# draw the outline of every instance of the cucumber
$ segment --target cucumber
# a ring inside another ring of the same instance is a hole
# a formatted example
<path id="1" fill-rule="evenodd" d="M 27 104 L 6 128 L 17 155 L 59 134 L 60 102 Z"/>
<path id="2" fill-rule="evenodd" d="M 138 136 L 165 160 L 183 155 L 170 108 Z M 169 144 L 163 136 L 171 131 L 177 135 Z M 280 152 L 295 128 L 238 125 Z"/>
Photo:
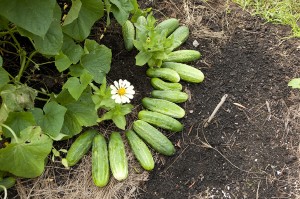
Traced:
<path id="1" fill-rule="evenodd" d="M 134 131 L 130 130 L 126 132 L 125 133 L 126 137 L 133 152 L 136 158 L 140 164 L 144 169 L 149 171 L 153 169 L 154 167 L 154 160 L 152 155 L 148 147 L 144 142 L 144 141 L 139 138 Z"/>
<path id="2" fill-rule="evenodd" d="M 142 99 L 142 103 L 145 108 L 155 112 L 157 112 L 170 116 L 174 118 L 183 118 L 185 114 L 185 111 L 181 107 L 174 103 L 163 99 L 158 99 L 145 97 L 145 98 Z"/>
<path id="3" fill-rule="evenodd" d="M 89 150 L 91 148 L 93 139 L 98 132 L 95 130 L 91 130 L 88 130 L 81 134 L 74 142 L 71 146 L 67 153 L 66 158 L 69 167 L 70 166 L 74 166 Z"/>
<path id="4" fill-rule="evenodd" d="M 179 20 L 175 18 L 172 18 L 165 20 L 158 24 L 155 28 L 155 30 L 161 32 L 165 30 L 167 36 L 171 34 L 172 32 L 178 28 L 179 24 Z"/>
<path id="5" fill-rule="evenodd" d="M 162 65 L 163 68 L 169 68 L 175 70 L 179 75 L 181 79 L 188 82 L 197 83 L 201 83 L 204 79 L 204 74 L 198 69 L 194 67 L 190 66 L 186 64 L 179 63 L 173 62 L 164 62 Z"/>
<path id="6" fill-rule="evenodd" d="M 110 167 L 113 175 L 116 180 L 120 181 L 125 180 L 128 176 L 128 162 L 127 157 L 125 151 L 125 147 L 121 137 L 120 133 L 116 132 L 112 132 L 112 133 L 109 139 L 108 152 L 109 150 L 109 157 Z"/>
<path id="7" fill-rule="evenodd" d="M 16 182 L 15 178 L 11 177 L 5 177 L 7 178 L 3 178 L 0 182 L 0 185 L 4 186 L 7 190 L 8 189 L 14 186 Z M 5 190 L 0 186 L 0 193 Z"/>
<path id="8" fill-rule="evenodd" d="M 99 134 L 94 137 L 92 149 L 92 178 L 95 185 L 99 187 L 103 187 L 107 185 L 109 181 L 109 162 L 107 144 L 105 138 L 102 134 Z"/>
<path id="9" fill-rule="evenodd" d="M 176 103 L 180 103 L 184 102 L 188 100 L 188 94 L 184 92 L 171 90 L 154 90 L 151 92 L 151 96 L 155 98 L 163 99 Z"/>
<path id="10" fill-rule="evenodd" d="M 190 31 L 189 33 L 189 28 L 186 26 L 181 26 L 177 28 L 169 37 L 174 37 L 174 42 L 171 48 L 171 52 L 172 51 L 177 48 L 185 42 L 188 38 Z"/>
<path id="11" fill-rule="evenodd" d="M 182 85 L 180 83 L 176 83 L 166 82 L 162 80 L 159 78 L 151 78 L 151 84 L 155 89 L 164 90 L 174 90 L 181 91 L 182 89 Z"/>
<path id="12" fill-rule="evenodd" d="M 138 113 L 138 119 L 142 120 L 150 124 L 164 129 L 169 130 L 173 132 L 178 132 L 182 130 L 183 129 L 183 125 L 177 120 L 169 116 L 165 115 L 161 113 L 151 111 L 143 110 Z"/>
<path id="13" fill-rule="evenodd" d="M 194 61 L 199 59 L 201 55 L 199 51 L 193 50 L 176 50 L 178 51 L 174 51 L 168 54 L 166 59 L 162 60 L 165 62 L 178 62 L 182 63 L 185 62 L 189 62 Z"/>
<path id="14" fill-rule="evenodd" d="M 131 21 L 127 20 L 123 25 L 122 28 L 122 32 L 125 48 L 126 50 L 131 51 L 133 49 L 134 45 L 133 46 L 133 41 L 135 37 L 135 31 L 134 26 Z"/>
<path id="15" fill-rule="evenodd" d="M 150 77 L 158 77 L 165 80 L 175 83 L 179 82 L 180 81 L 180 77 L 178 73 L 175 71 L 171 69 L 165 68 L 149 68 L 146 72 L 146 74 Z"/>
<path id="16" fill-rule="evenodd" d="M 167 156 L 170 156 L 174 154 L 175 152 L 175 148 L 171 141 L 164 135 L 154 127 L 146 122 L 145 122 L 141 120 L 136 120 L 133 124 L 133 128 L 136 133 L 157 152 Z"/>

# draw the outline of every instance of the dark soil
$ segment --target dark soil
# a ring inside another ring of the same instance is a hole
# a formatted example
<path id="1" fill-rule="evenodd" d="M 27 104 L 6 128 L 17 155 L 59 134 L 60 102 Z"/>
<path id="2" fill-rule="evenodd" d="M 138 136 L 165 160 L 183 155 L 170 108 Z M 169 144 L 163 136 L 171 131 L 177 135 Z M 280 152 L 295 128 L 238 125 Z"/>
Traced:
<path id="1" fill-rule="evenodd" d="M 291 171 L 298 163 L 297 158 L 293 152 L 299 142 L 297 132 L 289 132 L 284 128 L 287 108 L 294 103 L 290 98 L 292 90 L 287 86 L 288 81 L 293 77 L 296 67 L 300 65 L 299 39 L 282 39 L 291 33 L 287 27 L 268 24 L 258 17 L 253 16 L 233 5 L 226 12 L 223 1 L 214 0 L 207 4 L 200 1 L 193 1 L 194 5 L 199 5 L 208 9 L 214 9 L 214 16 L 207 15 L 202 18 L 201 24 L 207 27 L 212 31 L 224 31 L 225 38 L 212 38 L 195 35 L 188 40 L 182 49 L 192 49 L 199 50 L 203 55 L 201 60 L 190 64 L 204 71 L 206 78 L 202 84 L 189 84 L 183 81 L 184 90 L 190 94 L 190 100 L 182 105 L 186 111 L 186 117 L 180 121 L 186 126 L 181 133 L 173 134 L 168 134 L 177 149 L 176 154 L 172 157 L 159 156 L 155 169 L 150 174 L 150 179 L 145 183 L 142 193 L 138 198 L 143 199 L 166 198 L 164 199 L 198 198 L 295 198 L 295 192 L 287 180 L 293 175 Z M 146 67 L 140 68 L 134 65 L 136 52 L 120 51 L 116 48 L 111 72 L 109 76 L 110 80 L 124 78 L 132 82 L 138 92 L 134 103 L 138 106 L 142 97 L 148 96 L 151 89 L 150 80 L 145 74 Z M 155 13 L 161 17 L 160 13 L 179 18 L 184 18 L 183 13 L 176 12 L 174 5 L 183 11 L 182 3 L 174 1 L 166 1 L 152 5 L 160 11 Z M 208 128 L 203 128 L 203 123 L 210 115 L 224 94 L 228 95 L 227 99 Z M 121 36 L 117 34 L 107 45 L 112 47 L 119 46 L 122 50 Z M 195 39 L 201 44 L 196 49 L 192 44 Z M 191 23 L 191 30 L 196 30 Z M 194 25 L 200 27 L 198 23 Z"/>

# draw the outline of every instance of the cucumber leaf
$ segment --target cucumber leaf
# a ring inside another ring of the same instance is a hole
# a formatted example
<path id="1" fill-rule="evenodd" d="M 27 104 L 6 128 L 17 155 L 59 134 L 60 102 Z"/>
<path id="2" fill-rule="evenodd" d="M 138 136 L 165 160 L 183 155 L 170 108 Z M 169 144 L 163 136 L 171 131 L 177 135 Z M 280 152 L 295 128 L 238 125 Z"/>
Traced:
<path id="1" fill-rule="evenodd" d="M 62 49 L 63 54 L 65 54 L 73 64 L 77 64 L 80 59 L 83 53 L 83 51 L 82 47 L 78 44 L 75 43 L 73 39 L 68 36 L 64 34 L 64 39 Z"/>
<path id="2" fill-rule="evenodd" d="M 0 66 L 0 90 L 1 92 L 1 87 L 8 83 L 10 81 L 8 72 L 3 68 Z M 0 56 L 0 62 L 2 61 Z M 0 64 L 1 66 L 1 62 Z"/>
<path id="3" fill-rule="evenodd" d="M 72 62 L 67 55 L 66 55 L 62 52 L 59 53 L 59 54 L 55 56 L 55 65 L 58 71 L 61 72 L 67 69 L 71 66 Z"/>
<path id="4" fill-rule="evenodd" d="M 129 17 L 129 15 L 134 8 L 134 7 L 131 1 L 129 0 L 110 0 L 111 4 L 111 10 L 114 16 L 120 25 L 123 25 L 125 22 Z"/>
<path id="5" fill-rule="evenodd" d="M 20 177 L 29 178 L 33 178 L 41 175 L 44 170 L 45 164 L 45 159 L 51 151 L 52 147 L 52 141 L 47 135 L 43 134 L 40 127 L 30 126 L 20 132 L 20 136 L 18 141 L 12 138 L 12 142 L 4 148 L 0 149 L 0 171 L 6 171 Z"/>
<path id="6" fill-rule="evenodd" d="M 300 89 L 300 78 L 295 78 L 291 80 L 288 84 L 288 86 L 293 87 L 291 88 L 296 88 Z"/>
<path id="7" fill-rule="evenodd" d="M 31 33 L 39 36 L 43 38 L 46 34 L 53 20 L 53 16 L 54 8 L 56 4 L 56 0 L 0 0 L 0 15 L 4 17 L 13 23 Z"/>

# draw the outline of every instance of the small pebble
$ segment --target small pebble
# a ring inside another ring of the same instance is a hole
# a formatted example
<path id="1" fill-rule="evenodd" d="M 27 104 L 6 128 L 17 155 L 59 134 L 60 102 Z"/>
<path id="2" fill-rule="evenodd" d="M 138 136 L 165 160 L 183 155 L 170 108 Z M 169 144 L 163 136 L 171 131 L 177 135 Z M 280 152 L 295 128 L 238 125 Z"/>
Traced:
<path id="1" fill-rule="evenodd" d="M 194 40 L 193 42 L 193 46 L 196 47 L 198 47 L 200 45 L 197 40 Z"/>

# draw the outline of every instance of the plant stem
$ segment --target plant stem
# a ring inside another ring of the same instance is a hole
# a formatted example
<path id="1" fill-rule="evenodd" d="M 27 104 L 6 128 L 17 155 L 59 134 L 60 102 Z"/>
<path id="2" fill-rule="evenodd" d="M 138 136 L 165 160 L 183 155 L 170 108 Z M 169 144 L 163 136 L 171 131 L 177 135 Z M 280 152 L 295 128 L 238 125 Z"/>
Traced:
<path id="1" fill-rule="evenodd" d="M 48 101 L 49 99 L 42 98 L 38 97 L 34 97 L 38 100 L 43 101 Z"/>
<path id="2" fill-rule="evenodd" d="M 22 50 L 20 53 L 21 67 L 17 76 L 16 77 L 16 81 L 19 82 L 20 82 L 20 80 L 23 74 L 25 69 L 26 59 L 26 52 Z"/>
<path id="3" fill-rule="evenodd" d="M 2 126 L 9 130 L 13 136 L 16 142 L 16 143 L 20 143 L 19 142 L 18 138 L 13 130 L 8 126 L 2 123 L 1 125 L 0 123 L 0 126 Z"/>
<path id="4" fill-rule="evenodd" d="M 24 67 L 24 71 L 25 70 L 28 68 L 29 64 L 32 60 L 32 58 L 37 52 L 38 51 L 33 51 L 27 59 L 27 61 Z"/>
<path id="5" fill-rule="evenodd" d="M 1 187 L 4 191 L 4 199 L 7 199 L 7 190 L 5 186 L 1 185 L 0 184 L 0 189 Z"/>

